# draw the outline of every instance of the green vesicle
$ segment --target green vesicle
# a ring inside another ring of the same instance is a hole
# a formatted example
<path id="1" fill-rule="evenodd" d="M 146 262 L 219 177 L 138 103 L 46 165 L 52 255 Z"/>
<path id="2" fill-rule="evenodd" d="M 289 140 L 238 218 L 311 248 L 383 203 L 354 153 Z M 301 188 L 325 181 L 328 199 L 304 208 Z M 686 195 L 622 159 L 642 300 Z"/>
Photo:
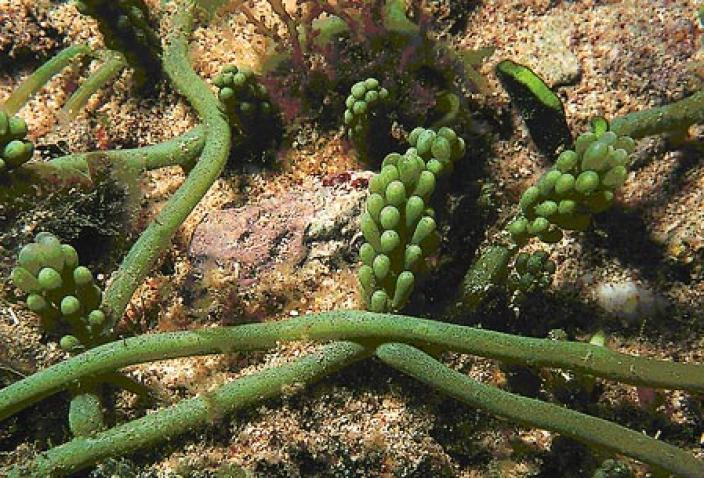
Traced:
<path id="1" fill-rule="evenodd" d="M 360 220 L 361 229 L 366 241 L 360 248 L 360 258 L 362 262 L 358 275 L 363 295 L 371 311 L 398 311 L 405 306 L 418 282 L 419 276 L 426 268 L 425 259 L 436 251 L 440 243 L 433 209 L 427 205 L 437 185 L 437 178 L 449 172 L 453 162 L 461 158 L 465 148 L 454 131 L 445 127 L 437 132 L 416 127 L 409 135 L 410 148 L 403 154 L 391 153 L 384 158 L 381 171 L 371 178 L 369 185 L 370 194 L 366 202 L 366 209 Z M 368 87 L 379 84 L 368 80 L 353 87 L 353 94 L 362 95 L 362 87 L 367 89 L 364 94 L 369 95 Z"/>
<path id="2" fill-rule="evenodd" d="M 624 183 L 628 175 L 629 154 L 633 151 L 635 144 L 631 138 L 618 135 L 603 127 L 603 121 L 599 121 L 597 130 L 580 135 L 575 141 L 574 150 L 566 150 L 560 153 L 553 167 L 540 177 L 537 183 L 524 191 L 519 202 L 521 211 L 518 217 L 507 225 L 507 230 L 517 244 L 522 245 L 532 236 L 536 236 L 545 243 L 552 243 L 559 241 L 563 235 L 562 230 L 584 231 L 589 227 L 593 214 L 601 213 L 612 206 L 614 198 L 614 191 Z"/>
<path id="3" fill-rule="evenodd" d="M 73 352 L 78 346 L 89 347 L 99 344 L 105 331 L 106 317 L 99 309 L 102 298 L 102 291 L 95 283 L 92 273 L 84 266 L 80 266 L 77 252 L 71 245 L 63 244 L 53 234 L 42 232 L 35 236 L 35 241 L 23 247 L 18 256 L 18 265 L 13 269 L 12 278 L 14 285 L 29 294 L 25 302 L 29 309 L 41 316 L 43 325 L 49 328 L 56 326 L 58 321 L 71 330 L 70 334 L 61 339 L 63 349 Z"/>
<path id="4" fill-rule="evenodd" d="M 18 168 L 31 159 L 34 152 L 34 146 L 26 137 L 28 130 L 26 122 L 22 118 L 15 116 L 10 116 L 5 112 L 0 109 L 0 178 L 10 170 Z"/>

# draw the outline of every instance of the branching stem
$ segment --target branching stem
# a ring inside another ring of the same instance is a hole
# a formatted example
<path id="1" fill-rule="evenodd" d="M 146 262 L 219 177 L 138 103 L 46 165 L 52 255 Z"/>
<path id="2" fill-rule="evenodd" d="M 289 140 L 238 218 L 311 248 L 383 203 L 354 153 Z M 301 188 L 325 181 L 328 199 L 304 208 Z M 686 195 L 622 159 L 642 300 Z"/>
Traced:
<path id="1" fill-rule="evenodd" d="M 76 57 L 88 54 L 92 51 L 88 45 L 74 45 L 63 50 L 56 55 L 50 60 L 45 63 L 22 82 L 12 93 L 0 107 L 9 115 L 13 115 L 17 113 L 22 106 L 54 76 L 71 63 Z"/>
<path id="2" fill-rule="evenodd" d="M 316 314 L 290 320 L 190 331 L 144 335 L 102 345 L 39 372 L 0 390 L 0 421 L 41 399 L 66 388 L 70 384 L 136 364 L 179 357 L 271 349 L 280 341 L 313 340 L 317 341 L 344 340 L 371 342 L 401 342 L 487 357 L 534 367 L 560 368 L 630 384 L 654 388 L 681 389 L 699 393 L 704 392 L 704 365 L 672 362 L 627 355 L 609 349 L 584 343 L 522 337 L 503 333 L 405 316 L 357 311 L 339 311 Z"/>
<path id="3" fill-rule="evenodd" d="M 89 437 L 81 437 L 43 453 L 30 462 L 10 470 L 7 478 L 37 478 L 65 476 L 87 467 L 105 458 L 124 455 L 144 447 L 153 445 L 216 421 L 231 412 L 284 393 L 288 387 L 292 392 L 298 390 L 334 372 L 355 361 L 367 356 L 372 352 L 360 345 L 347 342 L 339 342 L 329 345 L 318 352 L 289 363 L 271 368 L 229 383 L 212 392 L 182 401 L 172 406 Z"/>
<path id="4" fill-rule="evenodd" d="M 382 361 L 428 385 L 471 406 L 483 409 L 493 414 L 527 426 L 553 431 L 586 444 L 635 458 L 643 462 L 685 478 L 698 478 L 704 476 L 704 463 L 698 460 L 689 452 L 606 420 L 538 400 L 519 396 L 479 382 L 444 365 L 418 349 L 407 344 L 389 343 L 380 346 L 375 353 Z"/>
<path id="5" fill-rule="evenodd" d="M 192 2 L 182 2 L 175 16 L 174 27 L 164 52 L 164 68 L 175 87 L 188 99 L 201 118 L 207 131 L 205 144 L 200 159 L 181 186 L 169 200 L 159 214 L 134 244 L 106 290 L 102 306 L 107 315 L 110 324 L 114 325 L 121 317 L 135 290 L 144 279 L 160 254 L 170 243 L 172 236 L 205 194 L 220 174 L 228 158 L 231 135 L 229 125 L 208 85 L 193 71 L 188 59 L 188 45 L 187 38 L 192 28 L 194 6 Z"/>
<path id="6" fill-rule="evenodd" d="M 78 114 L 93 94 L 94 94 L 123 69 L 127 64 L 123 55 L 117 52 L 110 51 L 106 58 L 104 63 L 81 84 L 78 89 L 74 92 L 63 107 L 62 112 L 66 119 L 70 121 L 76 118 Z"/>
<path id="7" fill-rule="evenodd" d="M 99 151 L 72 154 L 67 156 L 56 158 L 48 162 L 49 166 L 54 166 L 60 169 L 72 168 L 86 174 L 89 172 L 89 162 L 94 159 L 98 160 L 106 158 L 115 163 L 125 164 L 132 169 L 140 171 L 148 171 L 168 166 L 178 165 L 187 170 L 192 169 L 205 144 L 206 129 L 202 124 L 183 134 L 159 144 L 132 149 L 119 150 Z"/>
<path id="8" fill-rule="evenodd" d="M 617 134 L 637 138 L 664 133 L 670 133 L 679 134 L 694 124 L 704 123 L 704 91 L 699 91 L 691 96 L 667 105 L 628 114 L 622 117 L 616 118 L 611 121 L 611 130 Z"/>

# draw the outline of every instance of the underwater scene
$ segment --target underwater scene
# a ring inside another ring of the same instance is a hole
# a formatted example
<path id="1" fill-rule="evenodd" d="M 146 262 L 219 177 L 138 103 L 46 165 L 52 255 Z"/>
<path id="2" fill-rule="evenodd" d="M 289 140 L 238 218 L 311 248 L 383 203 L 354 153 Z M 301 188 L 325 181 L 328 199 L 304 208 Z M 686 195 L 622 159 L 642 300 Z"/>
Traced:
<path id="1" fill-rule="evenodd" d="M 704 478 L 704 3 L 687 0 L 0 0 L 0 478 L 78 477 L 83 478 Z"/>

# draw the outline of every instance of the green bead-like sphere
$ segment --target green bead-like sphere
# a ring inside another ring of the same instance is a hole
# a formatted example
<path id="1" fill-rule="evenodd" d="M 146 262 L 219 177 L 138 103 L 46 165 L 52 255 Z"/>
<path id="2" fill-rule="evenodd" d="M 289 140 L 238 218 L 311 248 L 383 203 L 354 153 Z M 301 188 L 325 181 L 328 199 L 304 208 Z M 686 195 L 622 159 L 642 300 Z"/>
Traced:
<path id="1" fill-rule="evenodd" d="M 401 219 L 401 215 L 397 207 L 391 206 L 387 206 L 382 209 L 380 216 L 380 223 L 384 229 L 389 230 L 396 229 Z"/>
<path id="2" fill-rule="evenodd" d="M 510 223 L 507 227 L 507 229 L 512 236 L 516 238 L 523 236 L 527 233 L 528 220 L 524 218 L 518 218 Z"/>
<path id="3" fill-rule="evenodd" d="M 80 342 L 79 339 L 72 335 L 65 335 L 60 339 L 59 344 L 62 350 L 69 352 L 74 350 L 80 346 Z"/>
<path id="4" fill-rule="evenodd" d="M 376 290 L 372 295 L 370 302 L 370 308 L 372 312 L 385 312 L 387 309 L 389 300 L 388 296 L 386 292 L 382 290 Z"/>
<path id="5" fill-rule="evenodd" d="M 555 185 L 557 181 L 562 175 L 561 171 L 555 170 L 550 170 L 542 176 L 538 182 L 537 186 L 540 192 L 541 196 L 545 198 L 551 195 L 554 189 Z"/>
<path id="6" fill-rule="evenodd" d="M 53 234 L 49 232 L 39 232 L 35 237 L 35 242 L 42 245 L 53 248 L 60 248 L 61 244 L 60 240 Z"/>
<path id="7" fill-rule="evenodd" d="M 605 167 L 608 154 L 609 154 L 609 148 L 607 144 L 601 141 L 596 141 L 589 145 L 584 154 L 581 165 L 582 170 L 589 170 L 600 171 Z"/>
<path id="8" fill-rule="evenodd" d="M 566 199 L 561 201 L 558 205 L 558 213 L 561 215 L 570 215 L 576 212 L 577 208 L 577 203 L 573 200 Z"/>
<path id="9" fill-rule="evenodd" d="M 375 276 L 373 268 L 369 265 L 364 264 L 360 267 L 358 271 L 358 278 L 361 285 L 364 290 L 369 295 L 374 288 L 376 283 Z"/>
<path id="10" fill-rule="evenodd" d="M 576 167 L 579 161 L 579 157 L 575 151 L 570 150 L 566 150 L 561 153 L 558 157 L 555 164 L 558 170 L 564 173 L 571 171 Z"/>
<path id="11" fill-rule="evenodd" d="M 421 263 L 423 258 L 423 253 L 421 247 L 415 244 L 407 245 L 404 255 L 404 269 L 411 271 L 416 270 Z"/>
<path id="12" fill-rule="evenodd" d="M 386 253 L 390 253 L 396 249 L 400 244 L 401 240 L 399 235 L 396 231 L 392 230 L 385 230 L 381 235 L 381 248 L 382 252 Z"/>
<path id="13" fill-rule="evenodd" d="M 18 263 L 32 274 L 37 275 L 43 264 L 43 252 L 44 248 L 40 245 L 35 243 L 31 243 L 24 246 L 21 250 L 18 257 Z"/>
<path id="14" fill-rule="evenodd" d="M 20 139 L 24 137 L 28 132 L 27 125 L 24 119 L 14 116 L 9 119 L 9 132 L 10 136 L 14 139 Z"/>
<path id="15" fill-rule="evenodd" d="M 411 196 L 408 200 L 405 207 L 406 223 L 406 227 L 410 228 L 410 227 L 415 225 L 422 215 L 425 208 L 425 203 L 421 197 L 417 196 Z"/>
<path id="16" fill-rule="evenodd" d="M 367 200 L 366 207 L 367 211 L 374 220 L 378 222 L 381 211 L 385 205 L 385 200 L 379 193 L 374 193 L 369 196 Z"/>
<path id="17" fill-rule="evenodd" d="M 425 130 L 419 135 L 418 140 L 416 145 L 415 145 L 418 153 L 421 157 L 425 157 L 431 153 L 431 149 L 436 136 L 435 132 L 431 130 Z"/>
<path id="18" fill-rule="evenodd" d="M 393 181 L 387 186 L 385 194 L 386 201 L 390 204 L 397 207 L 401 207 L 405 203 L 407 198 L 406 194 L 406 190 L 404 184 L 400 181 L 396 180 Z"/>
<path id="19" fill-rule="evenodd" d="M 440 176 L 443 173 L 444 167 L 442 163 L 436 159 L 433 158 L 428 161 L 426 165 L 427 170 L 431 172 L 436 176 Z"/>
<path id="20" fill-rule="evenodd" d="M 555 193 L 559 196 L 563 196 L 570 193 L 574 188 L 575 182 L 575 178 L 572 174 L 564 173 L 559 177 L 555 183 L 554 187 Z"/>
<path id="21" fill-rule="evenodd" d="M 436 180 L 435 176 L 432 172 L 425 170 L 427 171 L 422 171 L 419 177 L 418 182 L 414 191 L 413 194 L 421 197 L 427 200 L 431 196 L 435 189 L 436 184 Z"/>
<path id="22" fill-rule="evenodd" d="M 398 153 L 391 153 L 386 156 L 382 162 L 382 168 L 386 167 L 387 166 L 393 166 L 398 165 L 400 161 L 404 156 Z"/>
<path id="23" fill-rule="evenodd" d="M 415 127 L 410 133 L 408 137 L 408 141 L 411 146 L 416 147 L 418 140 L 420 136 L 425 130 L 424 128 L 420 127 Z"/>
<path id="24" fill-rule="evenodd" d="M 37 278 L 42 289 L 47 290 L 54 290 L 62 287 L 63 283 L 61 276 L 58 271 L 48 267 L 46 267 L 40 270 Z"/>
<path id="25" fill-rule="evenodd" d="M 78 254 L 76 250 L 71 246 L 67 244 L 62 244 L 61 248 L 64 258 L 64 263 L 66 267 L 73 268 L 77 267 L 79 260 Z"/>
<path id="26" fill-rule="evenodd" d="M 366 93 L 367 89 L 364 83 L 365 82 L 358 82 L 352 86 L 351 91 L 352 94 L 356 99 L 361 100 L 363 99 Z"/>
<path id="27" fill-rule="evenodd" d="M 535 213 L 539 216 L 543 217 L 548 218 L 556 214 L 558 210 L 558 205 L 553 201 L 545 201 L 537 205 L 535 209 Z"/>
<path id="28" fill-rule="evenodd" d="M 36 313 L 40 313 L 48 309 L 49 305 L 47 301 L 40 294 L 32 293 L 27 297 L 26 302 L 27 306 L 31 311 Z"/>
<path id="29" fill-rule="evenodd" d="M 376 252 L 373 246 L 366 242 L 360 247 L 360 258 L 363 264 L 370 266 L 373 264 L 373 261 L 376 256 Z"/>
<path id="30" fill-rule="evenodd" d="M 419 245 L 435 231 L 436 227 L 436 223 L 433 218 L 428 216 L 424 216 L 419 220 L 415 230 L 411 239 L 411 243 L 414 244 Z"/>
<path id="31" fill-rule="evenodd" d="M 575 182 L 575 189 L 580 193 L 585 194 L 589 194 L 595 191 L 599 186 L 599 177 L 597 173 L 593 171 L 583 171 L 577 178 Z"/>
<path id="32" fill-rule="evenodd" d="M 521 197 L 519 202 L 520 206 L 524 212 L 529 212 L 529 210 L 537 204 L 540 199 L 541 195 L 540 190 L 536 186 L 532 186 L 525 190 Z"/>
<path id="33" fill-rule="evenodd" d="M 624 166 L 616 166 L 607 172 L 604 177 L 602 182 L 604 186 L 608 188 L 613 189 L 620 187 L 625 181 L 627 177 L 628 173 Z"/>
<path id="34" fill-rule="evenodd" d="M 14 284 L 25 292 L 30 293 L 37 293 L 41 292 L 42 288 L 36 277 L 29 271 L 23 267 L 19 266 L 13 269 L 11 273 L 11 278 Z"/>
<path id="35" fill-rule="evenodd" d="M 213 82 L 214 85 L 219 88 L 222 88 L 228 84 L 228 83 L 225 79 L 225 75 L 223 74 L 219 74 L 214 77 Z"/>
<path id="36" fill-rule="evenodd" d="M 393 165 L 387 165 L 382 168 L 379 174 L 383 178 L 384 184 L 384 191 L 390 182 L 397 180 L 401 177 L 400 176 L 397 166 Z"/>
<path id="37" fill-rule="evenodd" d="M 399 172 L 399 176 L 404 185 L 409 189 L 414 187 L 418 179 L 421 172 L 421 169 L 418 164 L 413 158 L 407 157 L 402 157 L 398 161 L 397 165 Z"/>
<path id="38" fill-rule="evenodd" d="M 2 156 L 11 164 L 16 161 L 20 158 L 25 154 L 25 150 L 24 143 L 19 140 L 13 140 L 7 143 L 3 149 Z"/>
<path id="39" fill-rule="evenodd" d="M 375 78 L 368 78 L 364 81 L 364 85 L 367 90 L 376 90 L 379 86 L 379 81 Z"/>
<path id="40" fill-rule="evenodd" d="M 88 316 L 88 321 L 91 326 L 95 327 L 99 327 L 105 324 L 106 318 L 105 314 L 101 311 L 96 309 L 90 312 Z"/>
<path id="41" fill-rule="evenodd" d="M 445 138 L 441 136 L 437 136 L 433 141 L 431 147 L 431 153 L 433 157 L 441 161 L 451 161 L 451 156 L 452 150 L 450 142 Z"/>
<path id="42" fill-rule="evenodd" d="M 381 233 L 375 221 L 369 213 L 364 213 L 360 220 L 361 226 L 361 230 L 365 239 L 378 251 L 381 250 Z"/>
<path id="43" fill-rule="evenodd" d="M 60 310 L 64 316 L 70 316 L 79 313 L 81 308 L 81 304 L 78 298 L 70 295 L 63 298 L 60 305 Z"/>
<path id="44" fill-rule="evenodd" d="M 374 273 L 375 278 L 379 281 L 383 281 L 389 273 L 391 263 L 389 257 L 383 254 L 378 254 L 375 258 L 372 266 Z"/>
<path id="45" fill-rule="evenodd" d="M 405 271 L 398 275 L 392 304 L 394 309 L 400 309 L 408 300 L 413 290 L 415 279 L 414 274 L 409 271 Z"/>
<path id="46" fill-rule="evenodd" d="M 438 136 L 440 136 L 448 140 L 450 144 L 451 144 L 455 143 L 458 139 L 457 135 L 454 130 L 448 127 L 441 127 L 438 131 Z"/>
<path id="47" fill-rule="evenodd" d="M 92 284 L 93 280 L 92 274 L 88 268 L 84 266 L 80 266 L 73 270 L 73 277 L 75 282 L 77 286 L 82 286 L 80 287 L 86 286 Z"/>
<path id="48" fill-rule="evenodd" d="M 352 112 L 356 115 L 361 115 L 367 112 L 367 106 L 366 102 L 362 101 L 356 101 L 353 106 L 352 108 Z"/>
<path id="49" fill-rule="evenodd" d="M 607 131 L 603 133 L 603 134 L 599 136 L 598 141 L 599 142 L 604 144 L 608 146 L 611 145 L 615 144 L 618 139 L 618 136 L 612 131 Z"/>
<path id="50" fill-rule="evenodd" d="M 596 135 L 593 133 L 582 133 L 575 141 L 575 151 L 578 155 L 583 153 L 596 139 Z"/>
<path id="51" fill-rule="evenodd" d="M 232 83 L 234 87 L 241 88 L 245 86 L 247 82 L 247 78 L 246 74 L 242 72 L 237 72 L 233 77 Z"/>
<path id="52" fill-rule="evenodd" d="M 228 87 L 225 87 L 220 90 L 218 94 L 219 99 L 224 103 L 231 102 L 234 98 L 235 94 L 234 90 Z"/>
<path id="53" fill-rule="evenodd" d="M 607 163 L 608 167 L 622 166 L 626 166 L 628 162 L 628 154 L 625 149 L 619 148 L 621 149 L 616 149 L 612 151 L 609 155 L 607 159 Z"/>
<path id="54" fill-rule="evenodd" d="M 538 217 L 528 224 L 527 229 L 530 234 L 534 235 L 538 235 L 548 230 L 550 224 L 548 220 L 542 217 Z"/>

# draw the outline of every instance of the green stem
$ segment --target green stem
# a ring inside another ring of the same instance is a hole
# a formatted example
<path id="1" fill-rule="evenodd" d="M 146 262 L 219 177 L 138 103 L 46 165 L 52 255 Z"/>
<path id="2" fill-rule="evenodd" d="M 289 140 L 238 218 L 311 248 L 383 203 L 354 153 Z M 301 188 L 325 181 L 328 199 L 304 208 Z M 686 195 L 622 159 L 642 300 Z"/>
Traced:
<path id="1" fill-rule="evenodd" d="M 23 105 L 54 76 L 70 64 L 72 60 L 76 57 L 88 54 L 92 51 L 88 45 L 74 45 L 63 50 L 56 55 L 50 60 L 45 63 L 22 82 L 5 101 L 1 108 L 9 115 L 15 115 Z"/>
<path id="2" fill-rule="evenodd" d="M 100 89 L 126 66 L 126 62 L 122 54 L 111 51 L 105 62 L 92 74 L 88 77 L 85 81 L 72 95 L 63 107 L 62 112 L 68 120 L 73 120 L 88 101 L 90 97 Z"/>
<path id="3" fill-rule="evenodd" d="M 449 313 L 454 315 L 459 314 L 466 314 L 475 311 L 492 286 L 503 283 L 508 273 L 508 264 L 515 250 L 511 250 L 503 246 L 490 246 L 481 251 L 481 253 L 464 276 L 460 289 L 460 293 L 457 310 Z"/>
<path id="4" fill-rule="evenodd" d="M 695 124 L 704 123 L 704 91 L 700 91 L 686 98 L 667 105 L 628 114 L 622 117 L 616 118 L 611 121 L 611 130 L 617 134 L 637 138 L 664 133 L 673 133 L 677 134 Z"/>
<path id="5" fill-rule="evenodd" d="M 538 400 L 519 396 L 479 382 L 447 367 L 422 351 L 406 344 L 391 343 L 380 345 L 375 354 L 387 364 L 448 395 L 468 405 L 483 409 L 493 414 L 523 425 L 552 431 L 581 442 L 617 453 L 629 456 L 682 477 L 697 478 L 704 476 L 704 462 L 698 460 L 686 451 L 611 422 Z"/>
<path id="6" fill-rule="evenodd" d="M 89 164 L 91 160 L 100 160 L 106 158 L 115 163 L 122 163 L 135 170 L 142 171 L 147 171 L 169 166 L 178 165 L 187 170 L 193 168 L 196 160 L 204 148 L 206 133 L 206 129 L 202 124 L 179 136 L 159 144 L 133 149 L 101 151 L 96 151 L 84 153 L 78 153 L 53 159 L 48 164 L 62 169 L 69 168 L 75 169 L 87 174 L 89 170 Z"/>
<path id="7" fill-rule="evenodd" d="M 533 367 L 561 368 L 625 383 L 653 388 L 679 389 L 700 393 L 704 392 L 704 366 L 652 359 L 624 354 L 607 348 L 584 343 L 523 337 L 497 332 L 405 316 L 358 311 L 337 311 L 312 315 L 283 321 L 189 331 L 144 335 L 102 345 L 43 370 L 0 390 L 0 420 L 78 381 L 83 381 L 130 365 L 179 357 L 269 349 L 281 342 L 300 340 L 345 340 L 371 342 L 402 342 L 486 357 Z"/>
<path id="8" fill-rule="evenodd" d="M 168 246 L 173 235 L 209 189 L 224 168 L 229 154 L 231 134 L 228 123 L 209 87 L 193 70 L 188 60 L 188 44 L 187 39 L 192 27 L 193 2 L 179 4 L 179 9 L 175 16 L 174 27 L 163 55 L 164 69 L 177 89 L 188 99 L 201 118 L 207 131 L 206 140 L 200 159 L 181 186 L 170 199 L 155 219 L 134 244 L 105 292 L 103 308 L 108 317 L 109 325 L 113 325 L 120 319 L 136 288 L 143 281 L 161 252 Z"/>
<path id="9" fill-rule="evenodd" d="M 304 387 L 290 387 L 295 384 L 308 385 L 348 365 L 369 355 L 370 351 L 358 344 L 342 342 L 329 345 L 320 351 L 286 364 L 264 370 L 229 383 L 212 392 L 208 392 L 194 398 L 184 400 L 175 405 L 87 438 L 78 438 L 43 453 L 29 463 L 15 467 L 9 471 L 8 478 L 62 476 L 74 473 L 108 457 L 124 455 L 144 447 L 151 446 L 216 421 L 229 413 L 266 399 L 281 395 L 289 386 L 291 391 L 299 390 Z"/>

